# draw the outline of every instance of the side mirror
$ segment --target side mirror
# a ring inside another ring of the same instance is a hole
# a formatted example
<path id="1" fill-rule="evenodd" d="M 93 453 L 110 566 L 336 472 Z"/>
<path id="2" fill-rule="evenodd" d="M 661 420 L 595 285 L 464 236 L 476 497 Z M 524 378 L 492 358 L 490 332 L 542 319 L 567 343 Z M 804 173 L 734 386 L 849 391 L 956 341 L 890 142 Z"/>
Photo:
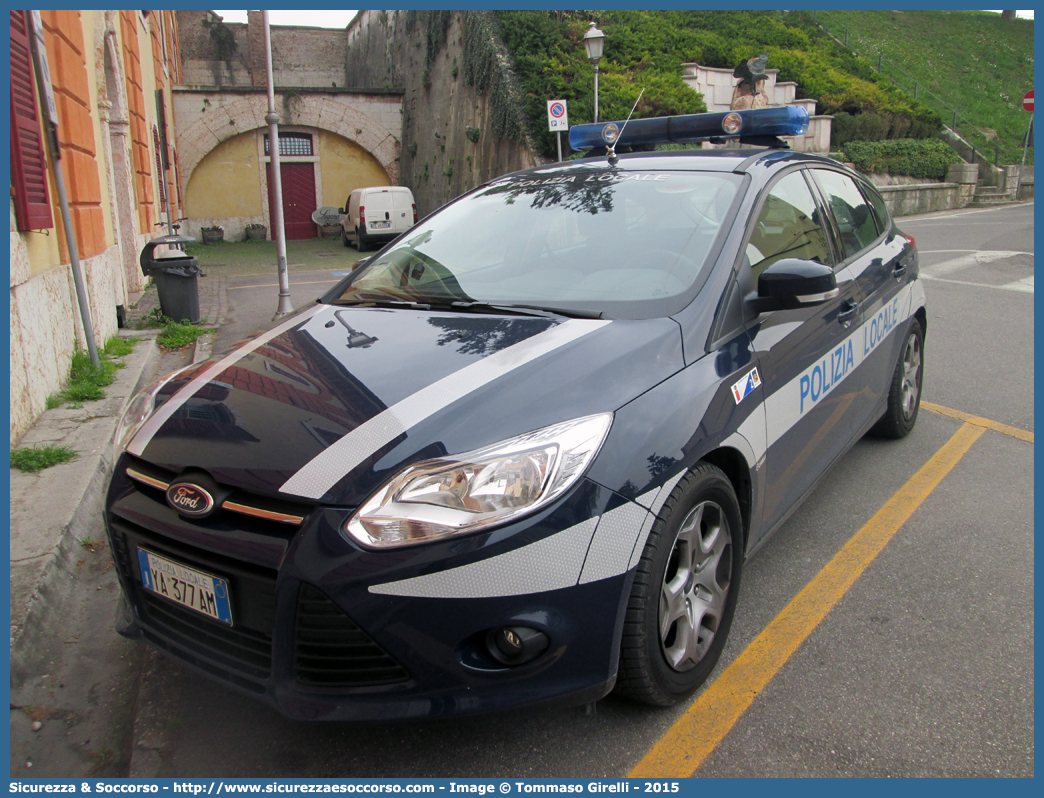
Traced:
<path id="1" fill-rule="evenodd" d="M 758 313 L 781 309 L 794 309 L 821 304 L 837 297 L 839 293 L 834 272 L 830 266 L 809 260 L 786 258 L 778 261 L 766 268 L 759 277 L 757 295 L 748 299 L 748 304 Z"/>
<path id="2" fill-rule="evenodd" d="M 338 208 L 338 212 L 343 215 L 344 214 L 346 213 L 345 208 L 341 207 L 342 208 Z"/>

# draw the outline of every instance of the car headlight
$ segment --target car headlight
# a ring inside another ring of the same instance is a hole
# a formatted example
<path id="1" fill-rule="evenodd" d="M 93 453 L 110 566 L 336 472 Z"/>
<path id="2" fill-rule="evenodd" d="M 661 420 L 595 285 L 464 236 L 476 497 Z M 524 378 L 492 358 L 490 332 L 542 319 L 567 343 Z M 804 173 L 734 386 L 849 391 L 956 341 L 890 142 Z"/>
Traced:
<path id="1" fill-rule="evenodd" d="M 118 425 L 115 440 L 114 460 L 122 453 L 140 428 L 160 405 L 155 400 L 160 390 L 169 382 L 198 364 L 191 364 L 156 380 L 133 396 L 125 409 Z"/>
<path id="2" fill-rule="evenodd" d="M 518 518 L 551 503 L 579 480 L 598 452 L 610 428 L 613 414 L 605 413 L 556 424 L 464 454 L 428 460 L 411 465 L 387 482 L 359 507 L 343 527 L 347 535 L 364 546 L 383 548 L 423 543 L 453 535 L 469 533 Z"/>

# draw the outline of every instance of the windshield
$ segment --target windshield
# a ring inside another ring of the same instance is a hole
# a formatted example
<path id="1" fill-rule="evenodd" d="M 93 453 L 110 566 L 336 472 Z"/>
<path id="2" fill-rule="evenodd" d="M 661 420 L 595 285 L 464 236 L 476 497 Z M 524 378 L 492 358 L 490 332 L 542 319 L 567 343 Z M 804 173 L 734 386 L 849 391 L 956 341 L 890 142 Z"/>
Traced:
<path id="1" fill-rule="evenodd" d="M 362 269 L 334 302 L 398 300 L 436 304 L 479 303 L 604 310 L 611 316 L 617 303 L 654 302 L 686 294 L 701 275 L 742 179 L 732 173 L 602 171 L 580 170 L 548 177 L 530 175 L 497 180 L 430 216 Z"/>

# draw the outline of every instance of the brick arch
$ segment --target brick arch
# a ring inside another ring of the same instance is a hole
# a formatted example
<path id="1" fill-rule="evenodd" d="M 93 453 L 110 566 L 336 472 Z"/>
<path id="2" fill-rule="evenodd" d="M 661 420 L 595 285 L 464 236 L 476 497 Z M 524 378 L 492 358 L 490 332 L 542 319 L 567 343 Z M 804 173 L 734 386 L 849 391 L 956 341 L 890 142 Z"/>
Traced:
<path id="1" fill-rule="evenodd" d="M 311 127 L 332 132 L 356 143 L 372 155 L 384 169 L 393 185 L 398 183 L 400 142 L 397 136 L 385 127 L 380 120 L 349 104 L 320 95 L 299 97 L 293 104 L 292 117 L 286 124 Z M 259 94 L 243 97 L 220 107 L 213 107 L 202 117 L 178 135 L 177 143 L 183 196 L 187 191 L 188 183 L 195 169 L 205 156 L 221 143 L 235 136 L 261 128 L 266 128 L 267 97 Z"/>

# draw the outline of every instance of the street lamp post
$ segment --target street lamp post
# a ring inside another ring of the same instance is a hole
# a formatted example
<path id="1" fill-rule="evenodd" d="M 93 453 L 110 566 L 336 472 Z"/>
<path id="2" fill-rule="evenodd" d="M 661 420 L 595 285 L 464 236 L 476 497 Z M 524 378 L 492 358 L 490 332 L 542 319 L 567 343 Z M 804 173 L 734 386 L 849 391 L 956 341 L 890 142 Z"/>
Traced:
<path id="1" fill-rule="evenodd" d="M 591 21 L 589 29 L 584 36 L 584 43 L 588 58 L 594 62 L 594 120 L 596 124 L 599 120 L 598 69 L 598 63 L 603 54 L 605 34 L 596 27 L 595 23 Z"/>

